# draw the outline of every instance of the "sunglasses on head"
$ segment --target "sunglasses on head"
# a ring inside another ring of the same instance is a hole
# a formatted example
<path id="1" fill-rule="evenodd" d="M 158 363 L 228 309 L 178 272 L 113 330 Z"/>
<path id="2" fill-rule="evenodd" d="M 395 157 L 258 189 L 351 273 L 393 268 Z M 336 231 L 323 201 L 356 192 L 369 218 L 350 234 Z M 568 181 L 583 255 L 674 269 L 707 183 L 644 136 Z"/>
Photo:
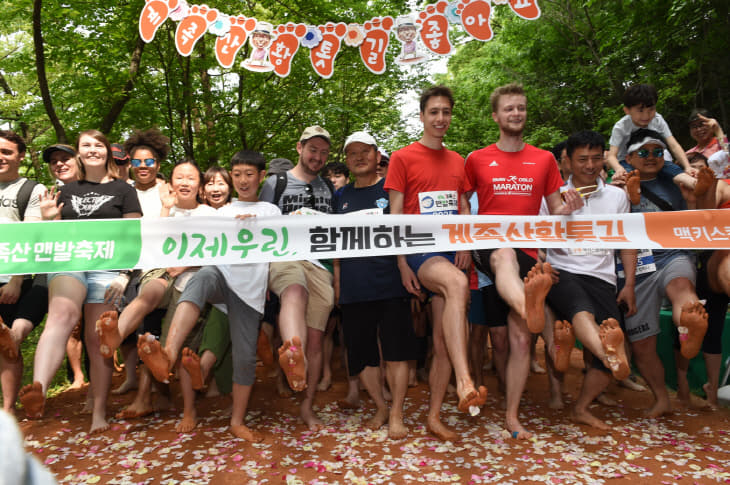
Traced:
<path id="1" fill-rule="evenodd" d="M 135 159 L 131 159 L 131 165 L 134 167 L 140 167 L 143 163 L 148 167 L 153 167 L 155 163 L 155 159 L 153 158 L 148 158 L 143 160 L 141 159 L 133 158 Z"/>
<path id="2" fill-rule="evenodd" d="M 659 158 L 663 157 L 664 152 L 664 148 L 655 148 L 651 150 L 652 157 Z M 643 158 L 648 158 L 650 153 L 651 152 L 647 149 L 640 149 L 636 152 L 638 157 Z"/>

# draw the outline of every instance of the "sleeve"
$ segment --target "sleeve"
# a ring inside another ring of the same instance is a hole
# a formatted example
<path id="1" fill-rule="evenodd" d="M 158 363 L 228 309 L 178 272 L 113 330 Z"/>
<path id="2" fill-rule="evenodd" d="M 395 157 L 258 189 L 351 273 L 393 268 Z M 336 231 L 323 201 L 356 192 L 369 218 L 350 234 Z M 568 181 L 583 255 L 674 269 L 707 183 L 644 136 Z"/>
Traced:
<path id="1" fill-rule="evenodd" d="M 404 161 L 398 150 L 392 154 L 384 186 L 385 190 L 395 190 L 404 194 L 406 185 L 406 170 Z"/>
<path id="2" fill-rule="evenodd" d="M 619 148 L 619 152 L 623 152 L 622 151 L 627 140 L 626 133 L 622 126 L 623 118 L 615 123 L 613 127 L 609 141 L 609 146 L 615 146 Z"/>
<path id="3" fill-rule="evenodd" d="M 473 185 L 471 179 L 467 176 L 466 171 L 466 167 L 464 159 L 459 155 L 455 155 L 455 159 L 458 160 L 460 168 L 462 169 L 463 176 L 462 187 L 462 193 L 467 193 L 472 191 L 474 186 Z"/>
<path id="4" fill-rule="evenodd" d="M 136 190 L 130 185 L 125 182 L 120 181 L 120 183 L 124 184 L 123 202 L 122 209 L 122 214 L 137 213 L 142 213 L 142 210 Z"/>
<path id="5" fill-rule="evenodd" d="M 275 193 L 276 175 L 270 175 L 265 181 L 263 185 L 259 194 L 259 200 L 266 202 L 273 203 Z"/>
<path id="6" fill-rule="evenodd" d="M 468 183 L 471 188 L 468 190 L 472 190 L 475 186 L 474 174 L 473 163 L 474 165 L 473 159 L 474 160 L 472 156 L 474 152 L 471 152 L 466 158 L 464 166 L 465 176 Z"/>
<path id="7" fill-rule="evenodd" d="M 559 190 L 564 183 L 564 182 L 560 174 L 558 166 L 555 162 L 554 157 L 550 152 L 546 152 L 545 160 L 546 160 L 548 168 L 548 174 L 547 176 L 544 195 L 546 196 L 555 192 Z"/>
<path id="8" fill-rule="evenodd" d="M 44 194 L 46 190 L 45 186 L 41 184 L 37 184 L 33 189 L 30 195 L 27 206 L 25 212 L 22 216 L 23 220 L 28 217 L 32 217 L 41 218 L 40 203 L 40 196 Z"/>
<path id="9" fill-rule="evenodd" d="M 656 127 L 652 129 L 654 129 L 662 135 L 665 139 L 673 136 L 670 127 L 661 115 L 657 113 L 653 121 Z"/>
<path id="10" fill-rule="evenodd" d="M 627 171 L 625 172 L 630 172 L 636 169 L 624 160 L 620 160 L 619 162 L 622 167 Z"/>

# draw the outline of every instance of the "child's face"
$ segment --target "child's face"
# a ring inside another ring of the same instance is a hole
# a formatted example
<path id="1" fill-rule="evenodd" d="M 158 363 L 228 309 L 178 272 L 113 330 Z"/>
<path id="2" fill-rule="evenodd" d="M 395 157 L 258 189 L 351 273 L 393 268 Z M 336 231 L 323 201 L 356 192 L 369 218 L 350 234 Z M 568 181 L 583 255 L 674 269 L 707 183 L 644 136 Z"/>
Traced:
<path id="1" fill-rule="evenodd" d="M 253 35 L 252 40 L 253 44 L 258 48 L 262 48 L 266 47 L 269 42 L 270 37 L 268 35 L 260 33 L 257 33 Z"/>
<path id="2" fill-rule="evenodd" d="M 629 108 L 624 107 L 625 114 L 629 115 L 633 123 L 638 126 L 643 128 L 647 128 L 651 120 L 655 117 L 656 113 L 656 106 L 647 107 L 643 105 L 637 105 Z"/>
<path id="3" fill-rule="evenodd" d="M 345 186 L 347 183 L 347 177 L 343 174 L 330 173 L 328 177 L 334 186 L 335 190 L 339 190 L 340 188 Z"/>
<path id="4" fill-rule="evenodd" d="M 266 170 L 259 170 L 255 166 L 244 164 L 237 164 L 231 170 L 231 175 L 233 184 L 238 196 L 239 200 L 247 202 L 254 202 L 258 200 L 257 194 L 260 183 L 265 178 Z"/>
<path id="5" fill-rule="evenodd" d="M 400 40 L 404 42 L 408 42 L 413 40 L 416 36 L 416 29 L 413 27 L 403 27 L 405 28 L 398 29 L 397 33 Z"/>

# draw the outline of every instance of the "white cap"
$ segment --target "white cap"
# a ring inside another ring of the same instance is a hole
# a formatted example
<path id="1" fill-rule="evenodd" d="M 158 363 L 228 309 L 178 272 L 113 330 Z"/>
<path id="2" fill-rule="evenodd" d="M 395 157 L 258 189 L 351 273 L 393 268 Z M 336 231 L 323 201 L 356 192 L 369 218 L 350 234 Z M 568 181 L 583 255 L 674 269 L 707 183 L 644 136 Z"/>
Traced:
<path id="1" fill-rule="evenodd" d="M 371 135 L 364 131 L 358 131 L 351 134 L 345 141 L 343 149 L 347 149 L 348 145 L 354 142 L 358 142 L 377 147 L 377 143 L 375 139 Z"/>
<path id="2" fill-rule="evenodd" d="M 655 144 L 660 146 L 666 150 L 667 146 L 665 142 L 659 139 L 649 136 L 647 136 L 642 139 L 627 147 L 627 153 L 632 153 L 647 144 Z"/>

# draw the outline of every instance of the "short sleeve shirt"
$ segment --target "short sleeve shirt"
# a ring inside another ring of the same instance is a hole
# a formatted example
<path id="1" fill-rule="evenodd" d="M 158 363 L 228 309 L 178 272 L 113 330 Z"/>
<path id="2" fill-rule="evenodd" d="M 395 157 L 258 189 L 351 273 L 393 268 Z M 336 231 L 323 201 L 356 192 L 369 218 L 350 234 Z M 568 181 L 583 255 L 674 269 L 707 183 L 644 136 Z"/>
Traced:
<path id="1" fill-rule="evenodd" d="M 286 172 L 287 184 L 278 202 L 278 206 L 284 215 L 302 208 L 310 208 L 325 213 L 332 213 L 332 193 L 328 185 L 322 178 L 318 176 L 309 183 L 307 183 L 295 177 L 290 172 Z M 262 201 L 273 203 L 274 199 L 277 179 L 277 175 L 272 175 L 267 178 L 260 192 L 259 199 Z"/>
<path id="2" fill-rule="evenodd" d="M 24 215 L 19 214 L 18 194 L 21 188 L 27 179 L 23 177 L 21 177 L 11 182 L 0 182 L 0 220 L 13 221 L 21 221 L 29 217 L 41 218 L 40 205 L 40 197 L 46 190 L 42 184 L 36 184 L 30 195 Z"/>
<path id="3" fill-rule="evenodd" d="M 136 191 L 132 186 L 121 180 L 114 180 L 106 183 L 99 183 L 87 181 L 77 181 L 66 184 L 60 188 L 59 202 L 64 204 L 62 211 L 62 219 L 101 219 L 122 218 L 125 214 L 142 212 Z"/>
<path id="4" fill-rule="evenodd" d="M 618 151 L 617 158 L 619 161 L 625 159 L 626 155 L 626 145 L 632 133 L 641 128 L 632 121 L 630 115 L 625 115 L 614 125 L 609 142 L 610 146 L 614 146 L 618 147 Z M 668 125 L 661 115 L 657 113 L 653 119 L 649 123 L 647 128 L 658 132 L 666 139 L 673 136 L 671 131 Z"/>

